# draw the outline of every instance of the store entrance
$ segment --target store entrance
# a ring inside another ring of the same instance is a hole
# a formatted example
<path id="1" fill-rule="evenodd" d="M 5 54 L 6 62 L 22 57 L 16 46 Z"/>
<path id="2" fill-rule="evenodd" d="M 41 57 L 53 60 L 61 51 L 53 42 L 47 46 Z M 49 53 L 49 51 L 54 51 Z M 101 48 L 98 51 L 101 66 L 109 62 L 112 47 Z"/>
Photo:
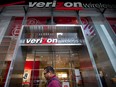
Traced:
<path id="1" fill-rule="evenodd" d="M 96 76 L 95 67 L 93 67 L 93 65 L 90 59 L 90 58 L 82 30 L 80 26 L 53 26 L 51 25 L 47 26 L 43 26 L 39 25 L 41 26 L 24 26 L 24 27 L 21 33 L 20 40 L 17 47 L 17 52 L 15 60 L 13 61 L 14 65 L 10 81 L 9 86 L 10 87 L 45 87 L 46 83 L 46 81 L 43 74 L 44 67 L 48 66 L 52 66 L 55 69 L 57 77 L 60 79 L 62 86 L 63 87 L 98 87 L 99 80 L 98 82 L 97 78 L 98 79 Z"/>
<path id="2" fill-rule="evenodd" d="M 65 87 L 66 84 L 67 86 L 68 87 L 86 87 L 86 85 L 90 87 L 95 86 L 93 87 L 98 87 L 97 85 L 97 81 L 93 69 L 87 50 L 88 49 L 84 46 L 42 46 L 38 47 L 25 47 L 27 52 L 26 60 L 24 66 L 24 71 L 22 85 L 24 87 L 45 87 L 46 83 L 46 81 L 44 77 L 43 72 L 44 67 L 49 66 L 51 66 L 55 68 L 56 74 L 60 80 L 63 87 Z"/>

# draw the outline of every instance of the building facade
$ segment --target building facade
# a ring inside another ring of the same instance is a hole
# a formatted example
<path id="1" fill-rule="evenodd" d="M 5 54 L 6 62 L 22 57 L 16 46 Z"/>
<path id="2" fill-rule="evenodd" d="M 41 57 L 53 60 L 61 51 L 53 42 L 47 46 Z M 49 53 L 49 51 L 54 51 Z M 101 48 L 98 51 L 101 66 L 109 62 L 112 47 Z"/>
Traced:
<path id="1" fill-rule="evenodd" d="M 52 8 L 30 8 L 26 6 L 18 5 L 9 6 L 4 8 L 0 8 L 0 87 L 45 87 L 46 81 L 43 74 L 43 70 L 45 66 L 52 66 L 55 68 L 56 74 L 60 80 L 63 87 L 115 87 L 116 85 L 116 27 L 116 9 L 100 8 L 102 9 L 92 8 L 85 8 L 81 10 L 55 10 Z"/>

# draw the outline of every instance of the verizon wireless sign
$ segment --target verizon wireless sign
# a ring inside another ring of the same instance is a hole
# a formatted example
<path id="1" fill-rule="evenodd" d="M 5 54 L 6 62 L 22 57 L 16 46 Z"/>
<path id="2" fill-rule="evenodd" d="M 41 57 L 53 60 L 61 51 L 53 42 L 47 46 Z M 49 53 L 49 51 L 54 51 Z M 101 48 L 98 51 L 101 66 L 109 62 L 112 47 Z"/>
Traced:
<path id="1" fill-rule="evenodd" d="M 82 8 L 82 4 L 79 2 L 72 2 L 74 3 L 70 2 L 58 2 L 54 1 L 52 2 L 29 2 L 29 7 L 33 8 L 34 7 L 41 8 L 45 8 L 43 7 L 47 8 L 51 7 L 56 9 L 57 10 L 69 10 L 69 9 L 72 10 L 78 10 L 76 9 L 81 10 Z M 68 9 L 67 9 L 67 8 L 68 8 Z"/>
<path id="2" fill-rule="evenodd" d="M 58 42 L 58 41 L 59 40 L 55 39 L 47 38 L 49 39 L 45 38 L 39 38 L 37 39 L 26 39 L 22 41 L 23 43 L 30 44 L 44 44 L 42 43 L 47 44 L 54 43 L 54 44 Z"/>
<path id="3" fill-rule="evenodd" d="M 66 39 L 61 39 L 47 38 L 40 38 L 36 39 L 24 39 L 20 40 L 20 43 L 23 44 L 80 44 L 80 41 L 79 40 L 75 38 L 76 39 L 72 38 Z"/>
<path id="4" fill-rule="evenodd" d="M 29 7 L 31 8 L 35 7 L 40 8 L 47 8 L 51 7 L 56 9 L 54 10 L 82 10 L 84 8 L 110 8 L 108 9 L 116 8 L 116 5 L 114 4 L 107 4 L 95 3 L 97 4 L 88 3 L 74 2 L 60 2 L 54 1 L 52 2 L 29 2 Z"/>

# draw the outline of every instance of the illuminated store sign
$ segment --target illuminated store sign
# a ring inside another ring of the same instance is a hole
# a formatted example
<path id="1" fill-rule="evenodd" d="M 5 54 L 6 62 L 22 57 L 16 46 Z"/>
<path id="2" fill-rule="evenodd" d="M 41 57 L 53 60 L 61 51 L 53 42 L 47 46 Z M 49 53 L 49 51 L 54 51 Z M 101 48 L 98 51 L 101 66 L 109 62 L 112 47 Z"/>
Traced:
<path id="1" fill-rule="evenodd" d="M 54 10 L 82 10 L 84 8 L 102 8 L 115 9 L 116 7 L 115 2 L 114 4 L 114 0 L 112 1 L 110 0 L 110 2 L 106 0 L 103 1 L 103 0 L 99 2 L 94 1 L 96 0 L 92 1 L 94 0 L 91 1 L 91 0 L 90 1 L 86 0 L 88 1 L 84 0 L 85 1 L 81 0 L 81 2 L 76 2 L 76 0 L 74 1 L 70 0 L 66 2 L 64 1 L 66 0 L 59 0 L 61 1 L 55 0 L 48 2 L 44 0 L 38 0 L 41 2 L 35 2 L 32 0 L 27 0 L 19 1 L 21 0 L 15 1 L 10 1 L 10 0 L 6 2 L 5 0 L 2 0 L 0 4 L 0 7 L 4 7 L 14 5 L 23 5 L 21 4 L 25 5 L 23 4 L 27 5 L 28 4 L 30 8 L 36 7 L 39 8 L 47 8 L 52 7 L 56 9 Z"/>
<path id="2" fill-rule="evenodd" d="M 70 10 L 77 10 L 78 9 L 78 10 L 81 10 L 82 9 L 82 4 L 80 2 L 56 2 L 56 1 L 53 1 L 53 2 L 29 2 L 29 7 L 33 8 L 33 7 L 42 8 L 45 7 L 46 8 L 52 7 L 55 8 L 56 10 L 63 10 L 64 9 L 64 10 L 67 10 L 70 9 Z M 67 8 L 69 8 L 67 9 Z"/>
<path id="3" fill-rule="evenodd" d="M 51 7 L 56 9 L 54 10 L 82 10 L 84 8 L 110 8 L 108 9 L 116 8 L 116 5 L 112 4 L 108 4 L 96 3 L 92 4 L 94 3 L 89 3 L 75 2 L 58 2 L 55 1 L 51 2 L 29 2 L 29 7 L 31 8 L 35 7 L 40 8 L 45 8 L 43 7 L 47 8 Z"/>
<path id="4" fill-rule="evenodd" d="M 34 39 L 23 39 L 19 42 L 22 44 L 79 44 L 80 41 L 76 38 L 68 38 L 70 39 L 66 38 L 66 39 L 61 38 L 63 39 L 55 38 L 40 38 L 36 39 L 32 38 Z"/>

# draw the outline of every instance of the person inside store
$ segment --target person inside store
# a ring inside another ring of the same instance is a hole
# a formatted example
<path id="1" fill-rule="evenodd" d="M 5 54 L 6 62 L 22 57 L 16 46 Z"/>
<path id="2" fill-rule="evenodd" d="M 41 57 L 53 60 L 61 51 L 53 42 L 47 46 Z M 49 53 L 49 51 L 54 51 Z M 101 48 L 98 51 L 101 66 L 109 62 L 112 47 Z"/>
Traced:
<path id="1" fill-rule="evenodd" d="M 48 66 L 44 68 L 44 75 L 47 81 L 47 86 L 45 87 L 62 87 L 60 82 L 58 78 L 55 74 L 55 71 L 53 67 L 49 66 Z"/>

